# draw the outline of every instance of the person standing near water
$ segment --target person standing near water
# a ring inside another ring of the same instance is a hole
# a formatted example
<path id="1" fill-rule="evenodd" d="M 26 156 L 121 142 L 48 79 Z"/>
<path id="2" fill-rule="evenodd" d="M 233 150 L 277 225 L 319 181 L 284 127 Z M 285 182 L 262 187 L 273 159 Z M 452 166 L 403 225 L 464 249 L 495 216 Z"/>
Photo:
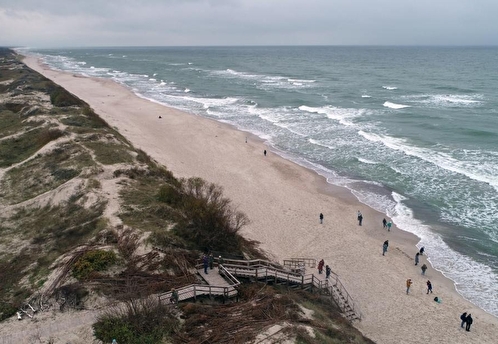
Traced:
<path id="1" fill-rule="evenodd" d="M 320 213 L 319 217 L 320 221 L 320 224 L 324 224 L 323 223 L 324 216 L 323 213 Z"/>
<path id="2" fill-rule="evenodd" d="M 387 228 L 389 232 L 391 229 L 392 223 L 390 220 L 387 224 Z"/>
<path id="3" fill-rule="evenodd" d="M 359 223 L 359 226 L 363 226 L 362 225 L 363 216 L 362 213 L 358 210 L 357 218 Z"/>
<path id="4" fill-rule="evenodd" d="M 383 244 L 383 256 L 384 256 L 388 249 L 388 248 L 389 243 L 387 239 Z"/>
<path id="5" fill-rule="evenodd" d="M 264 156 L 266 156 L 267 155 L 267 151 L 265 149 L 264 151 Z"/>
<path id="6" fill-rule="evenodd" d="M 383 225 L 384 230 L 387 226 L 387 222 L 385 218 L 384 217 L 382 221 Z"/>
<path id="7" fill-rule="evenodd" d="M 466 318 L 466 331 L 470 331 L 470 328 L 473 322 L 473 320 L 470 313 L 469 313 L 467 317 Z"/>
<path id="8" fill-rule="evenodd" d="M 465 328 L 464 327 L 466 323 L 467 312 L 465 312 L 460 316 L 461 324 L 461 328 Z"/>
<path id="9" fill-rule="evenodd" d="M 415 266 L 418 265 L 419 261 L 419 255 L 420 255 L 418 251 L 415 256 Z"/>
<path id="10" fill-rule="evenodd" d="M 406 290 L 406 294 L 410 294 L 409 293 L 410 288 L 413 283 L 411 279 L 409 279 L 411 278 L 407 279 L 406 284 L 407 289 Z"/>
<path id="11" fill-rule="evenodd" d="M 432 287 L 432 285 L 429 279 L 426 283 L 427 287 L 427 294 L 431 293 L 433 292 Z"/>
<path id="12" fill-rule="evenodd" d="M 425 265 L 424 263 L 421 267 L 422 272 L 422 276 L 423 274 L 424 276 L 427 269 L 426 263 Z"/>

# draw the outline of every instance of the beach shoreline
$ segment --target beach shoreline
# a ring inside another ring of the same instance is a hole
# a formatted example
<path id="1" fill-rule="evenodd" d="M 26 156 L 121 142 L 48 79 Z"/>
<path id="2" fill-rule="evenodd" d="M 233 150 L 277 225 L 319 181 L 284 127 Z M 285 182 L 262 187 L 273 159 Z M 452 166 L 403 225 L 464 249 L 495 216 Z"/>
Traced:
<path id="1" fill-rule="evenodd" d="M 105 120 L 129 140 L 135 147 L 140 148 L 179 177 L 197 176 L 223 186 L 225 193 L 252 221 L 242 232 L 248 239 L 261 241 L 261 247 L 271 258 L 281 262 L 284 258 L 298 257 L 323 258 L 337 274 L 361 309 L 364 319 L 355 325 L 367 336 L 378 343 L 413 343 L 437 338 L 439 342 L 462 343 L 477 340 L 481 343 L 494 343 L 498 330 L 498 319 L 466 301 L 456 290 L 452 281 L 430 268 L 426 277 L 420 276 L 419 267 L 414 266 L 413 260 L 418 239 L 415 235 L 394 228 L 388 234 L 382 227 L 382 214 L 362 204 L 345 188 L 329 184 L 322 176 L 277 155 L 258 137 L 238 130 L 232 126 L 170 108 L 139 97 L 123 86 L 109 80 L 82 77 L 49 69 L 34 57 L 28 55 L 23 62 L 85 101 Z M 475 324 L 471 339 L 460 331 L 458 316 L 465 311 L 473 313 Z M 430 279 L 435 287 L 435 295 L 443 299 L 443 304 L 436 304 L 425 292 L 425 279 Z M 410 296 L 404 294 L 404 281 L 411 277 L 415 282 Z M 364 225 L 360 227 L 356 221 L 356 210 L 361 210 L 364 216 Z M 386 239 L 390 240 L 390 248 L 386 256 L 382 256 L 382 244 Z M 325 216 L 324 225 L 319 224 L 318 215 L 321 211 Z M 419 265 L 427 262 L 424 256 Z M 268 155 L 262 155 L 266 148 Z"/>

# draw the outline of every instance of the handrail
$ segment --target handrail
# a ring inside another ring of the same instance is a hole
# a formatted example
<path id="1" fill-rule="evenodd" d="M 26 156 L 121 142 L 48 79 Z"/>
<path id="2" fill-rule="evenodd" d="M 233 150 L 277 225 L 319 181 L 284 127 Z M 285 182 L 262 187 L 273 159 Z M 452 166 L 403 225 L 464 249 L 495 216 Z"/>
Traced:
<path id="1" fill-rule="evenodd" d="M 309 284 L 321 290 L 327 290 L 328 292 L 334 299 L 340 308 L 344 311 L 346 310 L 339 300 L 339 298 L 334 291 L 334 287 L 338 288 L 338 292 L 346 298 L 345 302 L 361 321 L 362 315 L 357 305 L 342 283 L 341 283 L 337 274 L 332 271 L 328 280 L 323 281 L 319 279 L 313 274 L 303 275 L 296 273 L 262 265 L 260 264 L 266 261 L 258 260 L 254 260 L 247 264 L 242 265 L 238 264 L 224 264 L 225 269 L 230 270 L 235 275 L 244 275 L 242 276 L 253 275 L 257 278 L 268 277 L 284 280 L 305 286 Z M 254 274 L 247 274 L 247 271 L 254 271 Z M 329 281 L 333 281 L 333 284 L 329 285 Z"/>
<path id="2" fill-rule="evenodd" d="M 295 267 L 300 267 L 301 264 L 305 264 L 303 265 L 313 268 L 316 266 L 316 259 L 312 258 L 288 258 L 290 259 L 285 259 L 283 260 L 284 264 L 283 263 L 284 266 Z"/>
<path id="3" fill-rule="evenodd" d="M 209 286 L 213 288 L 224 288 L 223 294 L 227 297 L 229 296 L 228 288 L 232 288 L 232 292 L 240 283 L 234 275 L 248 277 L 252 276 L 256 278 L 273 278 L 276 280 L 284 280 L 290 283 L 300 284 L 302 287 L 309 285 L 322 291 L 325 290 L 329 293 L 339 307 L 343 312 L 347 311 L 345 304 L 347 304 L 354 314 L 361 320 L 362 314 L 358 306 L 339 279 L 338 275 L 332 271 L 328 279 L 324 280 L 319 279 L 313 274 L 302 274 L 286 270 L 280 265 L 261 259 L 247 260 L 223 259 L 223 263 L 219 265 L 219 257 L 214 259 L 219 269 L 219 273 L 226 277 L 232 285 L 228 286 Z M 305 263 L 311 264 L 317 260 L 309 258 L 292 258 L 284 261 L 284 266 L 286 266 L 285 261 L 289 264 Z M 194 299 L 196 296 L 196 288 L 208 287 L 203 285 L 190 285 L 189 287 L 194 286 Z M 196 269 L 200 269 L 204 266 L 200 259 L 196 265 Z M 160 294 L 160 299 L 164 296 L 171 296 L 171 292 Z M 345 298 L 344 304 L 341 300 L 341 296 Z M 184 287 L 178 291 L 180 297 L 180 290 L 186 288 Z M 209 292 L 211 296 L 211 288 Z"/>

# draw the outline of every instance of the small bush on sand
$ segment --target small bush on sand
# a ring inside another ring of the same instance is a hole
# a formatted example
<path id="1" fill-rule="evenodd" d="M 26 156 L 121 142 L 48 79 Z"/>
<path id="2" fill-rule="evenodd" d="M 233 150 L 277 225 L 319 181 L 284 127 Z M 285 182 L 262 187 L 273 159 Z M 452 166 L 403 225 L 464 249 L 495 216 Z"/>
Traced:
<path id="1" fill-rule="evenodd" d="M 75 278 L 80 279 L 84 279 L 88 278 L 91 273 L 105 270 L 107 268 L 116 262 L 117 259 L 115 253 L 111 251 L 96 250 L 92 250 L 87 252 L 81 257 L 77 260 L 73 267 L 72 273 Z"/>
<path id="2" fill-rule="evenodd" d="M 133 299 L 126 302 L 124 308 L 112 312 L 108 312 L 102 315 L 93 326 L 94 336 L 105 343 L 111 343 L 112 339 L 116 339 L 117 343 L 138 344 L 152 344 L 161 343 L 164 338 L 174 332 L 178 325 L 178 320 L 171 315 L 169 307 L 160 304 L 155 297 L 152 299 Z"/>

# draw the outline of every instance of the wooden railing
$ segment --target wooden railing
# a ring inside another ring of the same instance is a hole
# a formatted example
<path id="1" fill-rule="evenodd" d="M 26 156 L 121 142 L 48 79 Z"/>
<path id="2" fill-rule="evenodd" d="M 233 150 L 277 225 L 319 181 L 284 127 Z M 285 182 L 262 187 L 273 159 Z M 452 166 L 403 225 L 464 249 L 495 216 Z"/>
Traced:
<path id="1" fill-rule="evenodd" d="M 236 277 L 254 278 L 267 281 L 272 280 L 290 285 L 297 285 L 304 289 L 314 288 L 321 293 L 330 295 L 333 300 L 347 317 L 352 320 L 356 319 L 361 320 L 362 316 L 358 306 L 339 279 L 338 275 L 332 271 L 328 279 L 323 280 L 317 277 L 313 274 L 303 274 L 283 269 L 280 265 L 264 260 L 246 260 L 224 259 L 222 264 L 218 264 L 218 258 L 214 258 L 214 261 L 218 267 L 218 271 L 228 282 L 230 286 L 218 286 L 194 284 L 183 287 L 177 290 L 180 301 L 191 298 L 195 299 L 201 295 L 222 295 L 226 299 L 235 296 L 237 292 L 236 288 L 240 283 Z M 298 262 L 303 262 L 306 264 L 312 264 L 315 259 L 294 258 L 285 261 Z M 171 291 L 159 295 L 159 301 L 170 303 Z M 197 269 L 202 269 L 203 265 L 200 261 L 196 266 Z"/>
<path id="2" fill-rule="evenodd" d="M 330 277 L 324 280 L 318 278 L 313 274 L 307 274 L 305 275 L 283 269 L 279 266 L 270 262 L 262 260 L 250 260 L 245 261 L 231 260 L 225 260 L 223 267 L 234 275 L 241 277 L 253 277 L 257 279 L 263 279 L 267 280 L 271 279 L 289 284 L 300 285 L 303 289 L 312 287 L 324 294 L 329 294 L 341 310 L 345 313 L 348 318 L 361 320 L 362 316 L 361 311 L 339 279 L 337 273 L 331 272 Z"/>
<path id="3" fill-rule="evenodd" d="M 293 268 L 298 268 L 302 266 L 303 265 L 311 268 L 315 268 L 316 264 L 316 259 L 310 258 L 291 258 L 289 259 L 284 259 L 283 263 L 284 267 Z"/>

